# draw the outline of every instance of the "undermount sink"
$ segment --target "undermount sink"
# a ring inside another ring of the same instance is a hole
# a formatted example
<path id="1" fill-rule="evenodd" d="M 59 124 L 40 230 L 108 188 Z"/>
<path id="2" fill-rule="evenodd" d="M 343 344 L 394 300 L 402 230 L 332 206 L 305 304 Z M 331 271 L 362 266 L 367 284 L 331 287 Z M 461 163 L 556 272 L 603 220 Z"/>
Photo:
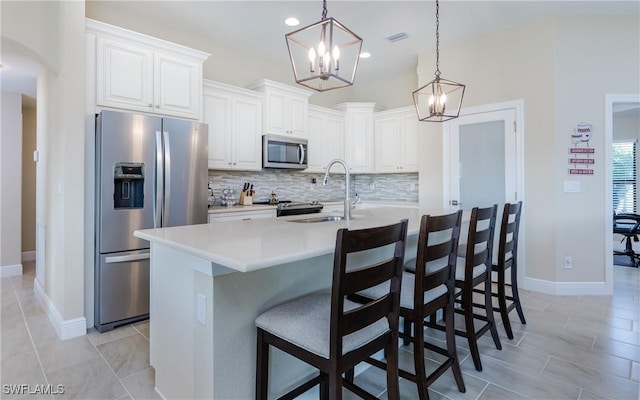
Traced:
<path id="1" fill-rule="evenodd" d="M 342 216 L 318 216 L 320 217 L 316 217 L 300 219 L 292 220 L 291 220 L 287 222 L 304 223 L 314 223 L 332 221 L 339 221 L 344 219 L 344 217 Z"/>

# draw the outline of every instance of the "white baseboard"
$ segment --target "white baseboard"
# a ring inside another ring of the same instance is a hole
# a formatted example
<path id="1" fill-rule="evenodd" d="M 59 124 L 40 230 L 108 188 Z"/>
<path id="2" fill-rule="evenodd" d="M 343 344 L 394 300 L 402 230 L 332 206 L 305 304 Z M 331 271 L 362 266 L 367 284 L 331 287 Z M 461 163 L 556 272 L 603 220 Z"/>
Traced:
<path id="1" fill-rule="evenodd" d="M 607 288 L 606 282 L 556 282 L 526 277 L 524 281 L 523 289 L 553 295 L 612 295 L 611 290 Z"/>
<path id="2" fill-rule="evenodd" d="M 22 252 L 21 256 L 21 260 L 22 262 L 29 261 L 35 261 L 36 259 L 36 251 L 28 251 L 26 252 Z"/>
<path id="3" fill-rule="evenodd" d="M 1 266 L 0 269 L 0 278 L 4 278 L 9 277 L 22 275 L 23 271 L 23 267 L 22 264 L 15 264 L 17 265 Z"/>
<path id="4" fill-rule="evenodd" d="M 34 290 L 38 298 L 45 309 L 46 313 L 56 332 L 61 341 L 85 335 L 87 331 L 86 320 L 84 317 L 76 318 L 68 320 L 64 320 L 54 305 L 41 286 L 38 280 L 34 278 Z"/>

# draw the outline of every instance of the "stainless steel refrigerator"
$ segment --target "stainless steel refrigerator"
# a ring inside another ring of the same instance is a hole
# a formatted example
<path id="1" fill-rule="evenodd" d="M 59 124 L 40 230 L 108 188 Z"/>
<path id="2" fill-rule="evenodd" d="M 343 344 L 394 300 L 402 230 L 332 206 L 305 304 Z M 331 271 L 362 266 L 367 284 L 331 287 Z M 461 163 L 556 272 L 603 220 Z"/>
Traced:
<path id="1" fill-rule="evenodd" d="M 132 236 L 135 230 L 173 226 L 207 223 L 208 143 L 207 125 L 190 121 L 104 110 L 96 118 L 96 185 L 95 326 L 100 333 L 118 326 L 149 318 L 149 242 Z"/>

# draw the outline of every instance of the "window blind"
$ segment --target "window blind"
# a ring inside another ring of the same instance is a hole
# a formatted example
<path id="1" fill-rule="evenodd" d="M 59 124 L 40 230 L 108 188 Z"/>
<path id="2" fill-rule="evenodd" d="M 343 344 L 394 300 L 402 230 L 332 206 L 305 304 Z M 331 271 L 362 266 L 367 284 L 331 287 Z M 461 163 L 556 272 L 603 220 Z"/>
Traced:
<path id="1" fill-rule="evenodd" d="M 636 156 L 637 146 L 636 141 L 625 141 L 623 142 L 617 142 L 613 143 L 613 206 L 615 213 L 636 213 L 637 192 L 636 188 L 637 184 L 637 179 Z"/>

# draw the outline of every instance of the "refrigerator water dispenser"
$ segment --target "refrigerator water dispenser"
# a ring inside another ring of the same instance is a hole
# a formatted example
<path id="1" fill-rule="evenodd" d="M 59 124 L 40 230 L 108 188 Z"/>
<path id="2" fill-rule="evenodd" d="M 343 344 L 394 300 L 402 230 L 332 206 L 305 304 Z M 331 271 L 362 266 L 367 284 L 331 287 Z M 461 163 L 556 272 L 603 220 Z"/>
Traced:
<path id="1" fill-rule="evenodd" d="M 144 208 L 144 163 L 135 163 L 119 162 L 114 165 L 114 209 L 131 208 Z"/>

